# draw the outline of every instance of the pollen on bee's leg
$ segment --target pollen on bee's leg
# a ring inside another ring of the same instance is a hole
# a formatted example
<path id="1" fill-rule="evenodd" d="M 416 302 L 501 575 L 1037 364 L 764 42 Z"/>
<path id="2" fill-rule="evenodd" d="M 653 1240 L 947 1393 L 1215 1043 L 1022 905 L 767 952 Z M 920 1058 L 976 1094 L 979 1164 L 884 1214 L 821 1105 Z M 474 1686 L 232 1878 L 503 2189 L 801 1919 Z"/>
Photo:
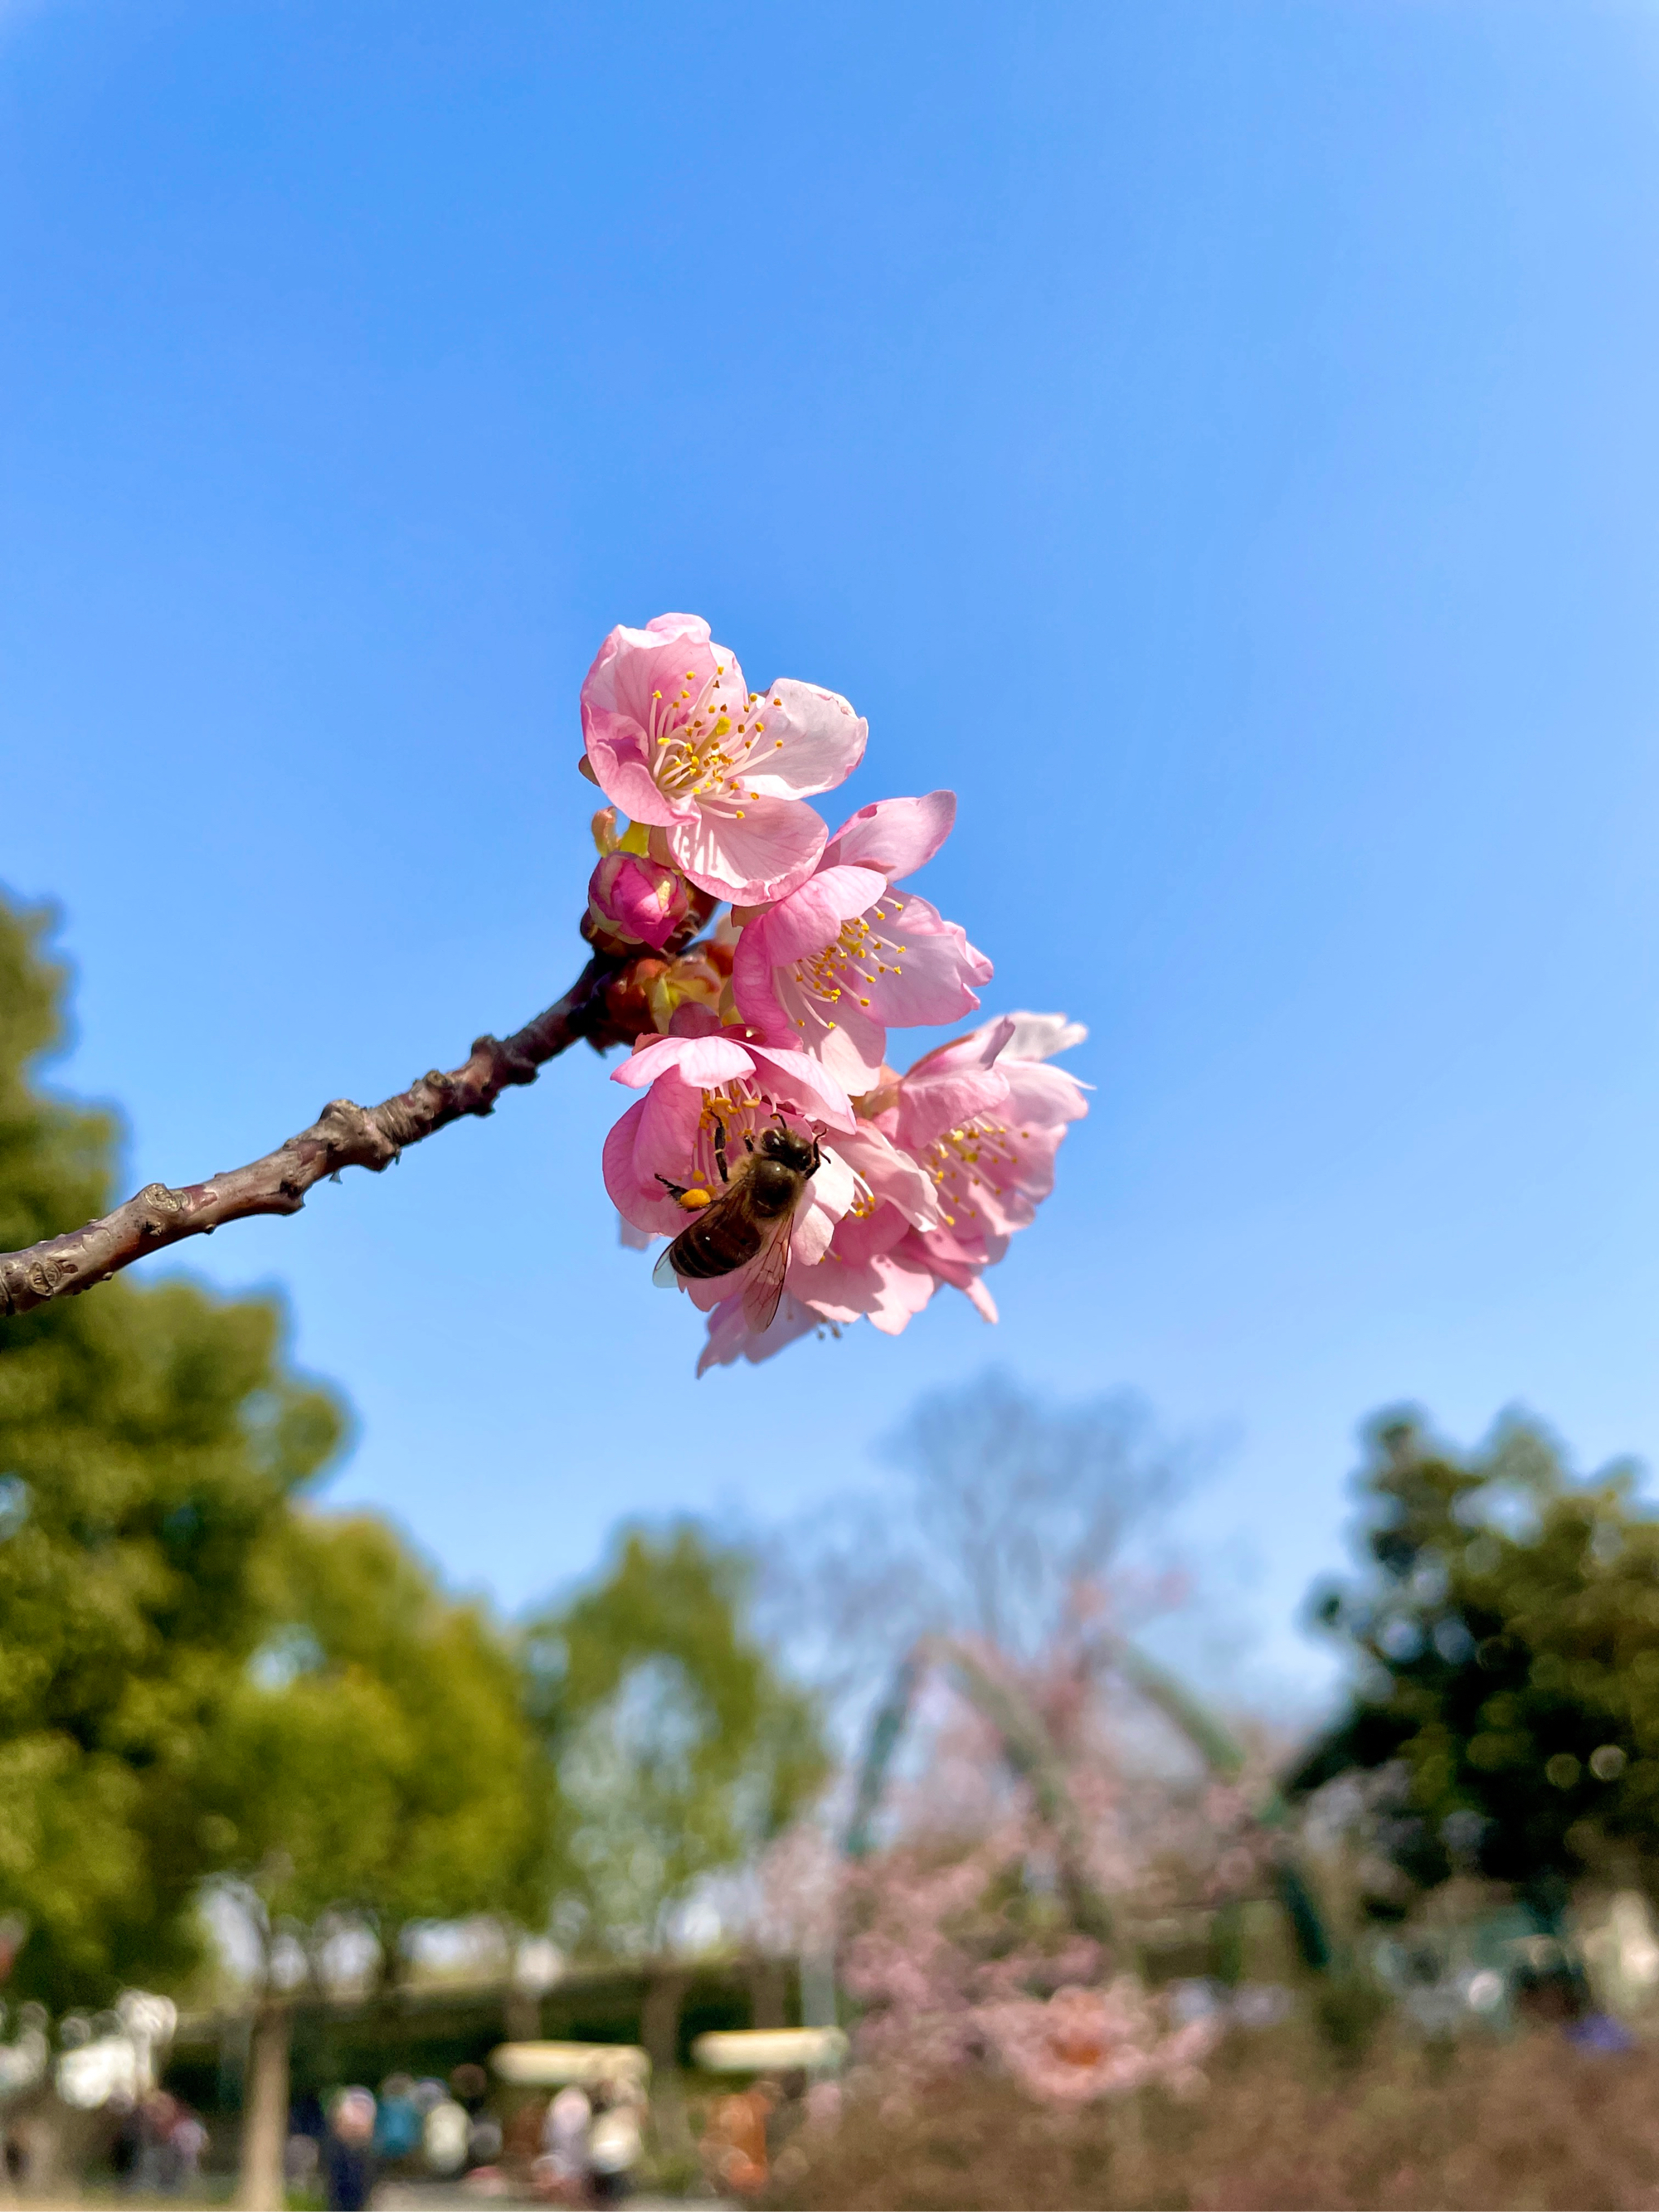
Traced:
<path id="1" fill-rule="evenodd" d="M 678 1202 L 683 1209 L 689 1211 L 700 1211 L 713 1203 L 713 1194 L 707 1190 L 694 1186 L 678 1194 Z"/>

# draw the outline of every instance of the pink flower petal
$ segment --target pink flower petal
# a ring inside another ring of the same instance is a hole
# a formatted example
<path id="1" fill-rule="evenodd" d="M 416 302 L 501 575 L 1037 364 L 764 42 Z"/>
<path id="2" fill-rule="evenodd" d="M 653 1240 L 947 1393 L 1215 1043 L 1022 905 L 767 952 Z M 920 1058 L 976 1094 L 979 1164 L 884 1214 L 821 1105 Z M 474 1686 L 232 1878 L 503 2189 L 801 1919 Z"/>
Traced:
<path id="1" fill-rule="evenodd" d="M 696 813 L 693 803 L 668 798 L 657 783 L 650 727 L 655 708 L 659 724 L 684 696 L 692 702 L 717 680 L 716 669 L 723 668 L 741 685 L 741 674 L 732 656 L 710 643 L 708 624 L 696 616 L 672 615 L 657 617 L 643 630 L 619 624 L 603 642 L 581 689 L 581 715 L 589 761 L 605 795 L 636 820 L 663 826 Z"/>
<path id="2" fill-rule="evenodd" d="M 602 1164 L 606 1190 L 619 1213 L 638 1231 L 672 1236 L 686 1225 L 686 1215 L 656 1177 L 659 1171 L 678 1181 L 690 1157 L 702 1109 L 702 1093 L 670 1078 L 656 1085 L 627 1109 L 605 1138 Z"/>
<path id="3" fill-rule="evenodd" d="M 614 715 L 594 715 L 587 720 L 586 751 L 598 782 L 608 799 L 634 819 L 657 827 L 695 817 L 695 808 L 673 801 L 659 789 L 645 763 L 646 744 L 643 733 Z"/>
<path id="4" fill-rule="evenodd" d="M 888 885 L 880 872 L 863 866 L 819 866 L 818 870 L 796 890 L 781 900 L 743 932 L 744 940 L 752 936 L 775 965 L 786 965 L 813 956 L 834 944 L 844 922 L 864 914 L 882 897 Z"/>
<path id="5" fill-rule="evenodd" d="M 863 1181 L 874 1196 L 896 1208 L 901 1216 L 920 1228 L 934 1228 L 939 1222 L 937 1193 L 927 1171 L 871 1124 L 861 1122 L 853 1133 L 836 1138 L 834 1150 Z"/>
<path id="6" fill-rule="evenodd" d="M 1049 1126 L 1063 1125 L 1086 1116 L 1088 1107 L 1083 1093 L 1089 1087 L 1066 1071 L 1033 1060 L 1017 1060 L 1005 1054 L 996 1066 L 1008 1084 L 1013 1116 L 1017 1121 Z"/>
<path id="7" fill-rule="evenodd" d="M 843 1089 L 817 1060 L 801 1052 L 752 1041 L 741 1048 L 750 1055 L 767 1092 L 798 1105 L 811 1117 L 837 1129 L 851 1131 L 857 1127 L 857 1117 Z"/>
<path id="8" fill-rule="evenodd" d="M 746 1022 L 779 1042 L 793 1041 L 792 1032 L 803 1031 L 799 1041 L 821 1049 L 821 1023 L 811 1019 L 810 1010 L 801 1009 L 801 1019 L 780 992 L 778 971 L 818 954 L 834 943 L 844 921 L 863 913 L 885 890 L 884 879 L 872 871 L 850 867 L 819 870 L 801 886 L 742 927 L 734 957 L 732 988 L 738 1008 Z M 837 1076 L 845 1082 L 851 1070 L 838 1066 Z"/>
<path id="9" fill-rule="evenodd" d="M 871 803 L 860 808 L 831 836 L 825 856 L 827 865 L 860 864 L 880 869 L 890 881 L 896 881 L 920 868 L 939 849 L 953 826 L 957 805 L 955 793 L 940 789 L 920 798 L 901 798 Z"/>
<path id="10" fill-rule="evenodd" d="M 1065 1015 L 1018 1012 L 1004 1018 L 1012 1023 L 1012 1030 L 1003 1050 L 1006 1058 L 1043 1061 L 1085 1041 L 1089 1034 L 1085 1024 L 1071 1021 Z"/>
<path id="11" fill-rule="evenodd" d="M 909 1082 L 927 1074 L 955 1071 L 963 1067 L 988 1067 L 994 1063 L 1014 1033 L 1015 1024 L 1012 1017 L 1003 1016 L 963 1036 L 951 1040 L 922 1054 L 906 1072 L 903 1081 Z"/>
<path id="12" fill-rule="evenodd" d="M 785 1016 L 782 1030 L 821 1063 L 850 1096 L 860 1096 L 869 1091 L 878 1078 L 885 1048 L 886 1031 L 880 1023 L 856 1004 L 840 1000 L 831 1018 L 822 998 L 806 994 L 790 969 L 775 969 L 775 999 Z"/>
<path id="13" fill-rule="evenodd" d="M 889 1252 L 875 1262 L 881 1287 L 878 1302 L 868 1315 L 872 1326 L 885 1334 L 896 1335 L 929 1303 L 936 1286 L 936 1279 L 927 1267 L 907 1265 L 902 1255 Z"/>
<path id="14" fill-rule="evenodd" d="M 763 795 L 744 800 L 742 809 L 702 801 L 695 821 L 679 821 L 666 830 L 672 862 L 695 884 L 714 896 L 738 904 L 757 904 L 783 896 L 808 878 L 823 848 L 826 830 L 814 810 L 792 799 Z"/>
<path id="15" fill-rule="evenodd" d="M 930 1072 L 915 1083 L 907 1078 L 901 1091 L 897 1142 L 907 1151 L 919 1153 L 976 1115 L 998 1110 L 1008 1098 L 1007 1079 L 996 1069 L 972 1066 Z"/>
<path id="16" fill-rule="evenodd" d="M 836 1227 L 832 1247 L 836 1258 L 860 1267 L 894 1249 L 909 1232 L 911 1225 L 897 1206 L 890 1203 L 878 1205 L 872 1214 L 845 1216 Z"/>
<path id="17" fill-rule="evenodd" d="M 629 1088 L 645 1088 L 671 1069 L 688 1085 L 707 1090 L 751 1073 L 755 1064 L 747 1048 L 723 1036 L 688 1037 L 670 1036 L 653 1039 L 638 1048 L 612 1073 L 611 1079 Z"/>
<path id="18" fill-rule="evenodd" d="M 872 1014 L 886 1026 L 921 1026 L 952 1021 L 977 1008 L 980 1002 L 973 985 L 987 982 L 993 974 L 992 963 L 971 945 L 959 926 L 945 921 L 928 902 L 915 896 L 893 895 L 901 903 L 894 915 L 890 900 L 884 908 L 874 956 L 864 963 L 865 988 Z"/>
<path id="19" fill-rule="evenodd" d="M 763 1334 L 756 1335 L 743 1314 L 741 1294 L 726 1297 L 710 1315 L 707 1342 L 696 1370 L 699 1378 L 714 1365 L 731 1364 L 739 1358 L 757 1364 L 821 1326 L 822 1316 L 786 1293 L 772 1326 Z"/>
<path id="20" fill-rule="evenodd" d="M 792 679 L 779 679 L 762 696 L 763 738 L 750 756 L 743 774 L 748 787 L 763 795 L 799 799 L 832 788 L 845 781 L 861 759 L 867 737 L 867 724 L 844 697 L 823 688 Z"/>

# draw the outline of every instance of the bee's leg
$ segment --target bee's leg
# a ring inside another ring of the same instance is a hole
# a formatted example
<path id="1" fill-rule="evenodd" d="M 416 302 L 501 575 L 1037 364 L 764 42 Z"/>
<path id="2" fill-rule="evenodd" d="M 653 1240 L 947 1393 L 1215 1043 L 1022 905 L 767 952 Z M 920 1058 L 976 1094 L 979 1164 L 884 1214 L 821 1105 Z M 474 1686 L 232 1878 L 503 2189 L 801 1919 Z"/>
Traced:
<path id="1" fill-rule="evenodd" d="M 676 1200 L 683 1198 L 688 1187 L 679 1185 L 659 1173 L 655 1177 Z"/>
<path id="2" fill-rule="evenodd" d="M 822 1164 L 822 1154 L 820 1139 L 816 1132 L 813 1136 L 811 1172 L 815 1173 Z"/>
<path id="3" fill-rule="evenodd" d="M 722 1184 L 729 1182 L 726 1153 L 724 1121 L 714 1116 L 713 1139 L 713 1145 L 715 1161 Z"/>

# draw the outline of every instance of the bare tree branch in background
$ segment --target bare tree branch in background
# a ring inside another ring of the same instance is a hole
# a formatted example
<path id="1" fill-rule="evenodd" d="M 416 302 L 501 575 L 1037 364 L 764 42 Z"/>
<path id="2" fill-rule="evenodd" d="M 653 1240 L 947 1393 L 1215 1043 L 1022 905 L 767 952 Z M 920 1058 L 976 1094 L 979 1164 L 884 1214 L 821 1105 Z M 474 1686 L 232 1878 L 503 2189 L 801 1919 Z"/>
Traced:
<path id="1" fill-rule="evenodd" d="M 1147 1410 L 1132 1394 L 1119 1392 L 1072 1408 L 1047 1403 L 995 1371 L 966 1388 L 924 1397 L 887 1447 L 890 1457 L 910 1473 L 914 1517 L 938 1588 L 954 1623 L 1014 1657 L 1031 1660 L 1053 1640 L 1079 1586 L 1095 1581 L 1115 1560 L 1128 1530 L 1176 1502 L 1192 1455 L 1157 1442 Z"/>
<path id="2" fill-rule="evenodd" d="M 1182 1497 L 1205 1455 L 1195 1444 L 1161 1440 L 1143 1403 L 1125 1391 L 1073 1406 L 1057 1405 L 994 1371 L 967 1385 L 924 1397 L 884 1448 L 902 1479 L 878 1497 L 851 1492 L 756 1543 L 765 1564 L 762 1595 L 772 1634 L 847 1721 L 886 1682 L 903 1655 L 932 1635 L 978 1637 L 1018 1662 L 1048 1650 L 1068 1622 L 1079 1587 L 1100 1581 L 1121 1559 L 1125 1545 Z"/>

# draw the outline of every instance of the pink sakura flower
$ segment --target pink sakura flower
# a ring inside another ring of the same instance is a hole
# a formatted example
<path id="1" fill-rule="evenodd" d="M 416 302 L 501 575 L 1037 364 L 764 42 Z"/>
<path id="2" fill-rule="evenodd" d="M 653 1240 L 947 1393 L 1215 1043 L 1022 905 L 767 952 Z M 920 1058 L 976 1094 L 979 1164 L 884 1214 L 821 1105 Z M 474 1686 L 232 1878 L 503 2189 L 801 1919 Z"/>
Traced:
<path id="1" fill-rule="evenodd" d="M 663 857 L 711 896 L 744 904 L 781 897 L 806 878 L 825 845 L 825 825 L 804 799 L 842 783 L 861 758 L 868 727 L 841 696 L 811 684 L 781 678 L 763 693 L 750 693 L 734 655 L 710 641 L 708 624 L 692 615 L 658 616 L 643 629 L 618 625 L 604 641 L 582 686 L 581 711 L 588 765 L 605 795 L 633 819 L 660 832 Z"/>
<path id="2" fill-rule="evenodd" d="M 771 1328 L 759 1335 L 747 1327 L 738 1297 L 727 1295 L 716 1304 L 698 1372 L 741 1358 L 758 1362 L 815 1327 L 866 1317 L 885 1333 L 898 1334 L 943 1282 L 963 1291 L 988 1322 L 998 1316 L 981 1277 L 1002 1255 L 1014 1231 L 1029 1224 L 1053 1183 L 1055 1155 L 1067 1126 L 1086 1112 L 1083 1084 L 1047 1061 L 1087 1034 L 1060 1016 L 1017 1014 L 924 1055 L 906 1075 L 892 1078 L 861 1103 L 860 1136 L 878 1138 L 926 1183 L 937 1212 L 928 1219 L 919 1182 L 901 1187 L 890 1167 L 872 1175 L 850 1139 L 834 1139 L 844 1157 L 859 1161 L 864 1195 L 841 1211 L 820 1257 L 790 1272 L 785 1305 Z"/>
<path id="3" fill-rule="evenodd" d="M 939 1279 L 964 1291 L 988 1321 L 995 1321 L 997 1309 L 980 1279 L 984 1268 L 1003 1258 L 1013 1231 L 1029 1225 L 1053 1187 L 1055 1156 L 1066 1127 L 1088 1111 L 1079 1080 L 1046 1062 L 1086 1033 L 1061 1017 L 1022 1014 L 1001 1019 L 925 1055 L 896 1085 L 896 1101 L 877 1113 L 876 1120 L 928 1173 L 938 1194 L 943 1220 L 939 1230 L 916 1232 L 896 1249 L 896 1257 L 926 1265 Z"/>
<path id="4" fill-rule="evenodd" d="M 936 1197 L 926 1173 L 874 1127 L 861 1124 L 857 1131 L 823 1138 L 824 1165 L 814 1179 L 812 1200 L 796 1231 L 783 1303 L 771 1328 L 757 1334 L 744 1315 L 742 1296 L 725 1279 L 690 1286 L 698 1304 L 713 1311 L 697 1374 L 741 1358 L 757 1362 L 812 1330 L 866 1320 L 884 1334 L 897 1335 L 932 1296 L 935 1280 L 926 1267 L 892 1250 L 903 1237 L 939 1222 Z"/>
<path id="5" fill-rule="evenodd" d="M 718 1194 L 720 1188 L 720 1153 L 734 1161 L 761 1129 L 777 1117 L 811 1133 L 838 1129 L 855 1137 L 858 1121 L 844 1091 L 820 1064 L 798 1050 L 770 1047 L 718 1030 L 707 1009 L 686 1006 L 674 1017 L 678 1033 L 646 1039 L 613 1073 L 612 1080 L 645 1093 L 613 1127 L 604 1147 L 603 1170 L 608 1193 L 624 1220 L 639 1231 L 672 1236 L 685 1226 L 688 1216 L 659 1179 Z M 821 1168 L 812 1180 L 803 1215 L 818 1208 L 824 1193 L 840 1195 L 836 1176 Z"/>
<path id="6" fill-rule="evenodd" d="M 822 1158 L 792 1224 L 785 1309 L 766 1338 L 781 1343 L 793 1322 L 797 1331 L 869 1313 L 879 1326 L 902 1328 L 915 1304 L 914 1293 L 932 1289 L 914 1267 L 911 1299 L 905 1302 L 876 1243 L 867 1253 L 858 1243 L 856 1224 L 881 1217 L 890 1243 L 912 1228 L 936 1226 L 941 1218 L 929 1179 L 879 1131 L 859 1121 L 843 1091 L 822 1064 L 793 1048 L 769 1047 L 729 1030 L 716 1031 L 705 1010 L 684 1009 L 675 1021 L 686 1033 L 647 1041 L 612 1079 L 646 1092 L 613 1128 L 604 1149 L 606 1188 L 628 1226 L 637 1233 L 673 1236 L 686 1225 L 686 1214 L 666 1186 L 720 1193 L 722 1158 L 728 1168 L 775 1118 L 819 1137 Z M 746 1270 L 684 1286 L 703 1310 L 728 1304 L 740 1311 Z M 843 1225 L 851 1232 L 849 1249 L 830 1258 L 831 1243 Z"/>
<path id="7" fill-rule="evenodd" d="M 738 1012 L 757 1035 L 799 1043 L 823 1060 L 853 1094 L 869 1090 L 880 1078 L 888 1028 L 955 1021 L 980 1006 L 973 985 L 989 980 L 992 964 L 925 899 L 893 890 L 891 884 L 929 860 L 947 836 L 955 815 L 955 794 L 940 790 L 923 798 L 880 801 L 862 808 L 831 837 L 814 872 L 800 886 L 744 922 L 734 959 L 732 986 Z"/>

